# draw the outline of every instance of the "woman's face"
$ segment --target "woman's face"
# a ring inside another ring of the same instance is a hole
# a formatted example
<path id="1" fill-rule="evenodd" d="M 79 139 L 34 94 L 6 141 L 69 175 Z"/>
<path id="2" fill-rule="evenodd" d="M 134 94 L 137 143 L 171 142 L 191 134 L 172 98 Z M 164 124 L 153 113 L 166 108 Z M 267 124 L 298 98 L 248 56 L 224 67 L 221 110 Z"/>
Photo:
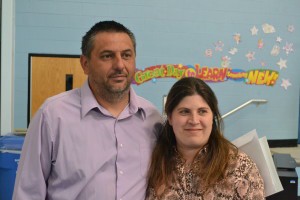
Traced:
<path id="1" fill-rule="evenodd" d="M 191 96 L 187 96 L 181 100 L 181 102 L 176 106 L 171 114 L 168 118 L 169 123 L 173 128 L 175 136 L 177 143 L 177 148 L 180 152 L 190 150 L 200 150 L 203 146 L 207 144 L 209 138 L 212 130 L 213 120 L 213 115 L 212 111 L 209 106 L 203 98 L 200 95 L 196 94 Z"/>

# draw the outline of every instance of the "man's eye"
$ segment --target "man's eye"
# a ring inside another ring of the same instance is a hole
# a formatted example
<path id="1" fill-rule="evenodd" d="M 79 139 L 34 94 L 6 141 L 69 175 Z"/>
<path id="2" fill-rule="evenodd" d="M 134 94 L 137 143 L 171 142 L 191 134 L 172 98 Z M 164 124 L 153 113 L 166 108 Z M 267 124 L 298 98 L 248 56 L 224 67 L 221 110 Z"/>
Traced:
<path id="1" fill-rule="evenodd" d="M 133 56 L 129 53 L 125 53 L 122 55 L 123 59 L 128 59 L 132 57 Z"/>
<path id="2" fill-rule="evenodd" d="M 112 58 L 112 55 L 110 54 L 105 54 L 100 57 L 105 60 Z"/>

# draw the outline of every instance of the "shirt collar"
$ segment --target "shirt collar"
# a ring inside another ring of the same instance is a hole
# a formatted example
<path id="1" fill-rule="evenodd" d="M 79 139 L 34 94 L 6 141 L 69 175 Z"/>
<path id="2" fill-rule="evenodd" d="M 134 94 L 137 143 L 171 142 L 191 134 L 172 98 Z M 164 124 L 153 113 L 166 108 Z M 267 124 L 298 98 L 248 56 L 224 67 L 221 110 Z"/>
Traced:
<path id="1" fill-rule="evenodd" d="M 130 114 L 134 114 L 138 112 L 140 112 L 140 114 L 143 120 L 144 118 L 145 120 L 146 116 L 145 108 L 144 108 L 139 100 L 140 99 L 138 95 L 135 92 L 131 86 L 130 88 L 130 97 L 129 110 Z"/>
<path id="2" fill-rule="evenodd" d="M 198 162 L 203 156 L 204 155 L 207 153 L 208 149 L 208 145 L 206 145 L 200 149 L 196 155 L 193 161 L 192 165 Z M 178 165 L 183 166 L 184 166 L 186 161 L 181 154 L 177 149 L 178 148 L 174 147 L 175 154 L 175 158 Z"/>
<path id="3" fill-rule="evenodd" d="M 98 107 L 99 105 L 94 96 L 89 86 L 88 81 L 89 80 L 86 80 L 81 88 L 81 116 L 82 118 L 91 110 Z"/>
<path id="4" fill-rule="evenodd" d="M 98 103 L 89 86 L 88 81 L 89 80 L 86 80 L 81 88 L 81 107 L 82 105 L 81 111 L 81 115 L 82 119 L 90 110 L 97 108 L 100 110 L 99 107 L 102 107 Z M 129 112 L 131 115 L 136 113 L 139 112 L 142 118 L 145 119 L 146 116 L 145 109 L 143 108 L 138 96 L 135 92 L 131 86 L 130 89 Z"/>

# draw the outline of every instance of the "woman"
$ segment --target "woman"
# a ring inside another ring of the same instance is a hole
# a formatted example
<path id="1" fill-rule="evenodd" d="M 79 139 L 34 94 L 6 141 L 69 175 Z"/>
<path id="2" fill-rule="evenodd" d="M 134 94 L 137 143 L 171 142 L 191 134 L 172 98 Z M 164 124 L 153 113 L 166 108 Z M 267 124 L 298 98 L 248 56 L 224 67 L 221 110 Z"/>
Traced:
<path id="1" fill-rule="evenodd" d="M 151 164 L 148 176 L 148 186 L 146 200 L 193 200 L 228 199 L 259 200 L 264 199 L 264 186 L 262 178 L 254 162 L 245 153 L 241 152 L 222 135 L 222 127 L 223 123 L 219 111 L 215 94 L 207 84 L 199 79 L 190 77 L 181 79 L 175 83 L 169 92 L 165 106 L 165 111 L 167 119 L 159 139 L 153 152 Z"/>

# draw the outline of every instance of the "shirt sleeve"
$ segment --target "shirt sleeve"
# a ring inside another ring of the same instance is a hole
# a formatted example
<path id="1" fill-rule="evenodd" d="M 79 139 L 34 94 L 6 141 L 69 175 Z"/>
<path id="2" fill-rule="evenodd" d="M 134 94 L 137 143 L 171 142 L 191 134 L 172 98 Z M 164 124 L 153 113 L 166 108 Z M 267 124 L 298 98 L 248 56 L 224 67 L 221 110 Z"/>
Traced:
<path id="1" fill-rule="evenodd" d="M 51 158 L 52 146 L 51 131 L 45 112 L 41 108 L 32 120 L 30 124 L 27 132 L 25 138 L 24 144 L 22 149 L 20 161 L 18 166 L 16 179 L 15 183 L 13 196 L 13 200 L 40 200 L 46 198 L 47 186 L 47 180 L 50 173 L 51 167 Z"/>
<path id="2" fill-rule="evenodd" d="M 236 190 L 236 195 L 237 195 L 236 199 L 251 200 L 255 199 L 257 200 L 261 200 L 265 199 L 264 188 L 264 183 L 262 178 L 256 165 L 249 156 L 243 153 L 239 155 L 239 157 L 237 167 L 235 171 L 237 177 L 235 186 Z"/>

